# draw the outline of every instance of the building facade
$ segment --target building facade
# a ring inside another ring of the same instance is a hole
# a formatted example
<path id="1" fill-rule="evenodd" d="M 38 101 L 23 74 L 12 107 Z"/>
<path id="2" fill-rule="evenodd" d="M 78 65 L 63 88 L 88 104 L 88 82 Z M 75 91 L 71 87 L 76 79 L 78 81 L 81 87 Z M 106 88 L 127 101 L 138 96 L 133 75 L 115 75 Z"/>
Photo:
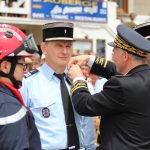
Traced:
<path id="1" fill-rule="evenodd" d="M 107 20 L 104 22 L 80 21 L 71 20 L 75 25 L 74 36 L 76 40 L 73 44 L 74 54 L 78 53 L 93 52 L 101 56 L 106 58 L 111 59 L 112 48 L 107 45 L 107 43 L 113 40 L 115 36 L 116 32 L 116 26 L 124 21 L 130 21 L 129 14 L 134 12 L 137 16 L 133 20 L 138 24 L 149 20 L 149 14 L 148 7 L 150 2 L 146 0 L 109 0 L 110 1 L 104 0 L 99 0 L 104 3 L 105 7 L 107 7 Z M 32 5 L 32 1 L 42 1 L 40 0 L 14 0 L 16 1 L 10 0 L 0 0 L 0 23 L 5 23 L 12 24 L 19 27 L 28 34 L 32 32 L 36 40 L 38 46 L 42 40 L 42 25 L 49 22 L 56 21 L 64 21 L 63 18 L 55 19 L 47 19 L 33 18 L 31 10 L 33 7 L 38 8 L 41 6 L 37 5 Z M 89 9 L 90 7 L 85 7 L 87 11 L 93 13 L 97 7 L 91 7 L 93 9 Z M 72 9 L 72 11 L 77 11 L 74 13 L 79 13 L 80 8 Z M 61 9 L 60 7 L 58 10 L 58 3 L 57 6 L 53 13 L 55 13 Z M 84 5 L 89 6 L 88 0 L 84 2 L 84 4 Z M 79 4 L 83 3 L 81 0 L 74 1 Z M 67 0 L 60 0 L 60 2 L 67 2 Z M 93 3 L 97 2 L 97 0 L 93 0 Z M 65 9 L 66 12 L 71 10 Z M 65 20 L 66 21 L 71 21 L 69 20 Z"/>

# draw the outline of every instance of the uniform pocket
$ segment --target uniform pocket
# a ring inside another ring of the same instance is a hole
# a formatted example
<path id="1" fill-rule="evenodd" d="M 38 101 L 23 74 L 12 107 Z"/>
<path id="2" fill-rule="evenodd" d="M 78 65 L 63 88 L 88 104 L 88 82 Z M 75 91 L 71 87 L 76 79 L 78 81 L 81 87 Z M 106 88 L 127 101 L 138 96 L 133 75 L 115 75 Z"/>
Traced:
<path id="1" fill-rule="evenodd" d="M 46 118 L 50 118 L 48 117 L 55 115 L 52 113 L 56 111 L 54 111 L 56 108 L 56 100 L 52 99 L 51 99 L 44 101 L 40 100 L 40 104 L 39 102 L 34 103 L 33 107 L 29 109 L 32 109 L 30 110 L 34 113 L 34 117 L 35 115 L 38 116 Z"/>

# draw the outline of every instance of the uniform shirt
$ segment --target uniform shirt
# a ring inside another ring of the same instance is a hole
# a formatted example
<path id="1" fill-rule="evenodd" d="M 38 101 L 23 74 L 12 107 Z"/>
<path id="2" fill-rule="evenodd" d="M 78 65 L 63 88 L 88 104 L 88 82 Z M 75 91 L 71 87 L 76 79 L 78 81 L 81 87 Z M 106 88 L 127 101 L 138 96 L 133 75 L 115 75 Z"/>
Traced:
<path id="1" fill-rule="evenodd" d="M 97 93 L 103 90 L 103 87 L 105 83 L 107 80 L 108 79 L 103 78 L 99 78 L 96 82 L 94 86 L 94 90 L 96 94 Z"/>
<path id="2" fill-rule="evenodd" d="M 23 85 L 20 91 L 27 106 L 28 107 L 30 108 L 33 113 L 38 130 L 39 130 L 42 144 L 42 148 L 46 150 L 55 150 L 67 148 L 67 135 L 65 119 L 62 100 L 61 97 L 60 85 L 60 81 L 57 77 L 53 76 L 54 72 L 47 64 L 44 64 L 38 69 L 39 71 L 23 80 Z M 87 148 L 87 150 L 94 150 L 95 148 L 94 129 L 93 118 L 80 116 L 75 112 L 74 111 L 75 116 L 75 119 L 78 131 L 80 143 L 81 148 L 82 147 Z M 69 83 L 68 85 L 66 81 L 66 83 L 69 90 L 70 88 Z"/>

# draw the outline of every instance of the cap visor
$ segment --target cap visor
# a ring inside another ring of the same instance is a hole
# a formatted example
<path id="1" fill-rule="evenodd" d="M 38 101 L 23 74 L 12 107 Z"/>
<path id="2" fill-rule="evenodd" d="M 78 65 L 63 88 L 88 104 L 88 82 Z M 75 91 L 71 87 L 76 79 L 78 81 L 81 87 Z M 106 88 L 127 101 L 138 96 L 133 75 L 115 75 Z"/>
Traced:
<path id="1" fill-rule="evenodd" d="M 107 43 L 107 44 L 112 47 L 116 47 L 117 46 L 113 43 L 115 42 L 111 42 Z"/>

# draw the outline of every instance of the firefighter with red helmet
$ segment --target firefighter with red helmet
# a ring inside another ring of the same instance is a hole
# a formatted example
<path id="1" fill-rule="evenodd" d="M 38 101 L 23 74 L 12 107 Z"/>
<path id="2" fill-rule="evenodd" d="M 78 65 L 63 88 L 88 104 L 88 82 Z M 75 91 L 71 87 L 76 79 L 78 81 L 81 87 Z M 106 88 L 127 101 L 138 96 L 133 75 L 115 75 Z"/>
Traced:
<path id="1" fill-rule="evenodd" d="M 35 52 L 39 50 L 38 49 L 31 34 L 27 36 L 19 29 L 15 26 L 4 24 L 0 24 L 0 150 L 41 150 L 41 146 L 39 134 L 34 122 L 34 119 L 31 112 L 25 107 L 24 102 L 18 90 L 21 85 L 21 82 L 24 75 L 24 71 L 26 70 L 25 57 L 30 56 Z"/>

